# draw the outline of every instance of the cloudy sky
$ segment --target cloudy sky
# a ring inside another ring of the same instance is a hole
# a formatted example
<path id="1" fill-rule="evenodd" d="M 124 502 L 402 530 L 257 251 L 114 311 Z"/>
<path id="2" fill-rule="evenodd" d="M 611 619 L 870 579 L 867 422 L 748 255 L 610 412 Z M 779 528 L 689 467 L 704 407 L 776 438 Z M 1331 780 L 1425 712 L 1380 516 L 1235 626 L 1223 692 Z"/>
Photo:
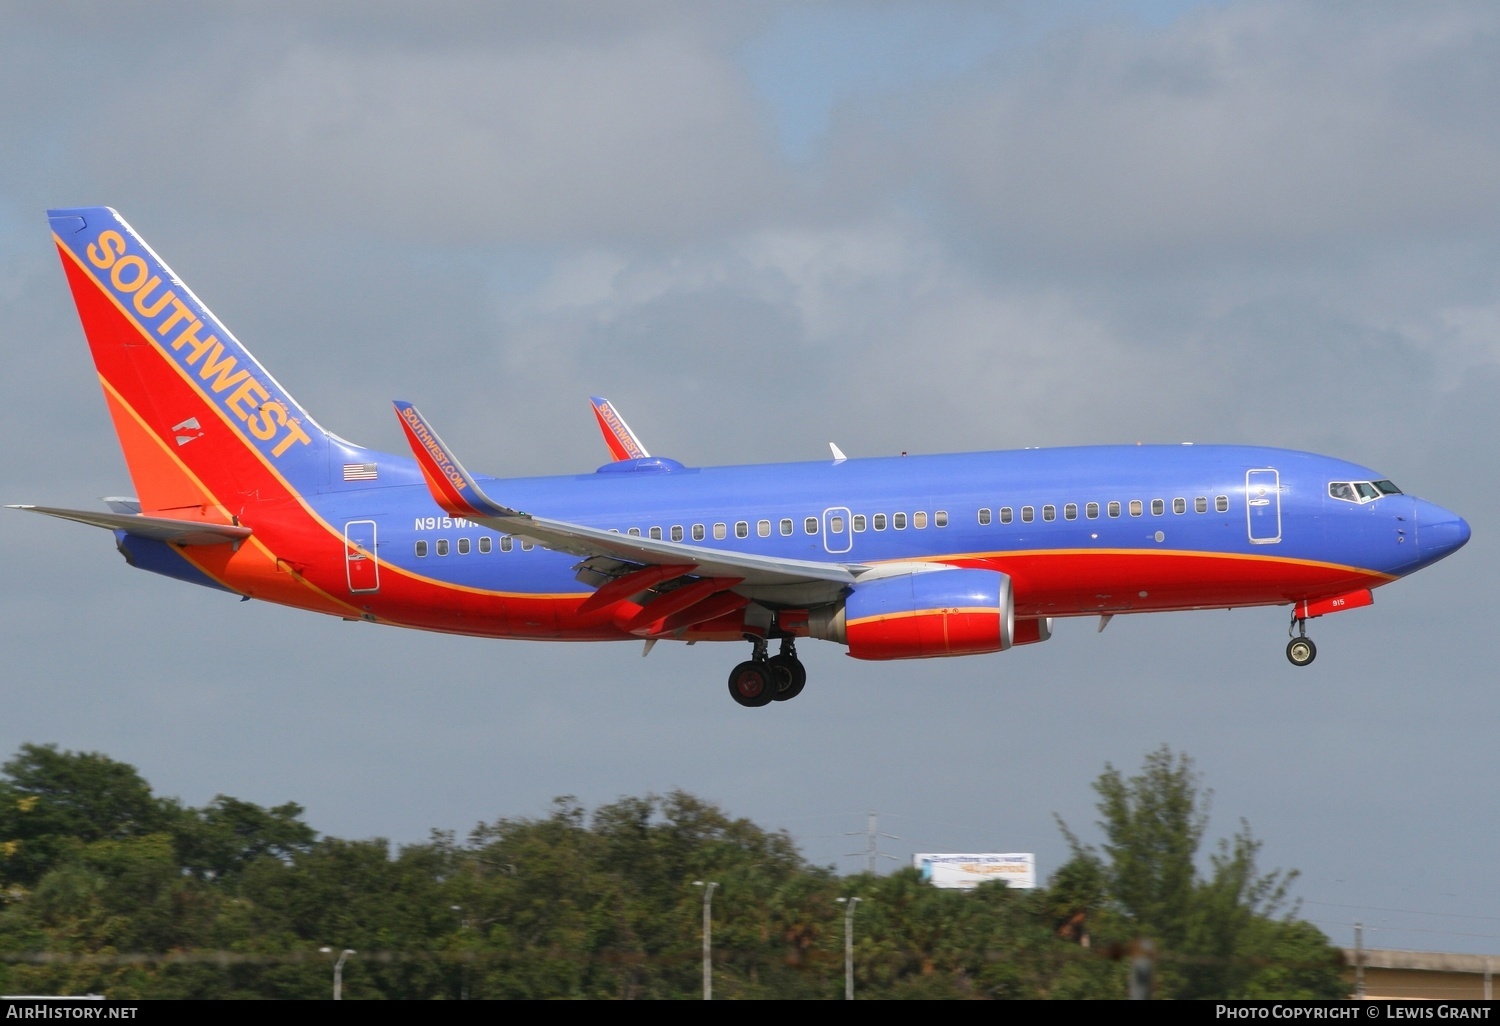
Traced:
<path id="1" fill-rule="evenodd" d="M 1194 756 L 1213 795 L 1213 837 L 1250 822 L 1268 867 L 1297 867 L 1303 912 L 1344 944 L 1360 919 L 1370 946 L 1500 952 L 1496 640 L 1500 338 L 1500 11 L 1489 3 L 572 3 L 36 4 L 0 1 L 0 459 L 0 501 L 89 507 L 130 489 L 42 213 L 48 206 L 114 205 L 323 424 L 366 445 L 404 451 L 388 399 L 417 401 L 474 468 L 498 475 L 588 471 L 606 458 L 585 397 L 610 395 L 653 452 L 698 465 L 819 458 L 832 438 L 851 456 L 1134 441 L 1260 443 L 1355 459 L 1469 518 L 1475 538 L 1455 557 L 1378 593 L 1375 607 L 1314 622 L 1319 661 L 1299 672 L 1284 660 L 1286 610 L 1266 609 L 1063 622 L 1050 643 L 990 657 L 889 665 L 856 663 L 829 643 L 803 646 L 812 682 L 796 703 L 743 711 L 724 692 L 739 646 L 535 645 L 389 631 L 232 599 L 126 568 L 105 533 L 13 513 L 0 517 L 0 756 L 29 740 L 109 753 L 192 805 L 223 793 L 266 804 L 297 800 L 322 832 L 405 843 L 503 816 L 542 815 L 560 793 L 591 803 L 680 787 L 796 837 L 812 860 L 858 870 L 867 810 L 879 810 L 883 851 L 1034 850 L 1046 875 L 1066 856 L 1053 813 L 1094 840 L 1091 782 L 1108 762 L 1129 771 L 1162 742 Z"/>

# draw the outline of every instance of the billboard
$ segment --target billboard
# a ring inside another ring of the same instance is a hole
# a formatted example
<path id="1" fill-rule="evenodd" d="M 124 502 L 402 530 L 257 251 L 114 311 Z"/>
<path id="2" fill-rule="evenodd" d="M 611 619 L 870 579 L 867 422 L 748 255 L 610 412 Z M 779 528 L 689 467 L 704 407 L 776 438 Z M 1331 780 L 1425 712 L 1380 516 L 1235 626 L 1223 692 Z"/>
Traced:
<path id="1" fill-rule="evenodd" d="M 918 853 L 913 856 L 913 863 L 924 879 L 941 888 L 969 889 L 990 881 L 1001 880 L 1011 888 L 1028 889 L 1036 888 L 1035 858 L 1034 853 L 987 853 L 969 854 L 947 853 Z"/>

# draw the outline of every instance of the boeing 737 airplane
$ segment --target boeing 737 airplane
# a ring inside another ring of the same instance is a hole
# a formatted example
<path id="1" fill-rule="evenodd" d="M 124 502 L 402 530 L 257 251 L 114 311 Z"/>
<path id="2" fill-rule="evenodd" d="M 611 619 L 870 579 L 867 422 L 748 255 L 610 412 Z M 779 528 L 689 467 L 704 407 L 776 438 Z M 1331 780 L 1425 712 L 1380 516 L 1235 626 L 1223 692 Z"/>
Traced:
<path id="1" fill-rule="evenodd" d="M 1305 620 L 1371 604 L 1373 590 L 1457 551 L 1471 535 L 1462 517 L 1403 492 L 1377 472 L 1333 458 L 1277 449 L 1212 445 L 1090 447 L 851 459 L 760 466 L 693 468 L 648 453 L 611 404 L 596 397 L 593 407 L 614 459 L 592 473 L 521 479 L 478 478 L 465 469 L 414 405 L 394 404 L 412 456 L 396 456 L 355 445 L 319 427 L 113 209 L 81 208 L 49 211 L 53 233 L 137 495 L 105 500 L 110 511 L 18 507 L 111 530 L 129 565 L 226 592 L 373 623 L 497 638 L 545 640 L 748 641 L 752 655 L 729 675 L 730 695 L 751 708 L 797 696 L 807 680 L 794 645 L 804 637 L 835 641 L 857 659 L 884 660 L 992 653 L 1049 639 L 1054 617 L 1097 616 L 1101 628 L 1117 614 L 1266 605 L 1291 606 L 1287 658 L 1300 667 L 1316 657 Z"/>

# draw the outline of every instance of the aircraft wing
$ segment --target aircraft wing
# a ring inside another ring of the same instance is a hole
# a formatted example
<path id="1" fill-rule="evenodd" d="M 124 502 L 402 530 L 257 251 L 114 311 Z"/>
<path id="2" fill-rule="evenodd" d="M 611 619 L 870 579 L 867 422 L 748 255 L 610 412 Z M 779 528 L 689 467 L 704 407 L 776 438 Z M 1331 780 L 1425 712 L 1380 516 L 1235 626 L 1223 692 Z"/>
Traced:
<path id="1" fill-rule="evenodd" d="M 619 461 L 649 457 L 649 453 L 610 401 L 604 397 L 592 396 L 590 400 L 597 421 L 613 459 Z"/>
<path id="2" fill-rule="evenodd" d="M 677 567 L 700 578 L 738 579 L 740 593 L 775 593 L 797 585 L 797 601 L 830 601 L 869 567 L 862 564 L 821 562 L 779 558 L 627 535 L 533 515 L 501 505 L 487 496 L 410 402 L 395 402 L 401 424 L 435 500 L 449 515 L 466 518 L 501 532 L 536 541 L 542 547 L 590 559 L 598 557 L 640 566 Z"/>
<path id="3" fill-rule="evenodd" d="M 251 529 L 243 526 L 174 519 L 123 513 L 109 513 L 25 505 L 13 505 L 8 507 L 39 513 L 110 530 L 123 530 L 135 536 L 188 546 L 226 544 L 236 544 L 251 536 Z"/>

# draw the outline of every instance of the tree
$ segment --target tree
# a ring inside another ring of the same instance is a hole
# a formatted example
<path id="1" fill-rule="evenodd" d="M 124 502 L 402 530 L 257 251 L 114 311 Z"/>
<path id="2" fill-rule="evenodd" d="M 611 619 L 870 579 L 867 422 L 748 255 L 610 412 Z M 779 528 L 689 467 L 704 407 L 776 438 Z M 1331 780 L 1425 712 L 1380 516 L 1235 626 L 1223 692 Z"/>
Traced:
<path id="1" fill-rule="evenodd" d="M 175 804 L 155 798 L 149 786 L 134 768 L 100 754 L 59 751 L 55 745 L 24 744 L 16 756 L 2 766 L 5 777 L 0 783 L 0 879 L 29 886 L 80 846 L 103 840 L 123 840 L 168 830 L 179 813 Z"/>
<path id="2" fill-rule="evenodd" d="M 288 803 L 269 809 L 228 796 L 218 795 L 204 808 L 187 810 L 177 828 L 179 855 L 184 868 L 202 880 L 238 876 L 254 860 L 268 857 L 284 861 L 310 851 L 318 835 L 300 819 L 303 809 L 295 803 Z"/>
<path id="3" fill-rule="evenodd" d="M 1161 953 L 1156 984 L 1160 995 L 1183 998 L 1295 996 L 1278 987 L 1292 984 L 1296 996 L 1338 997 L 1343 991 L 1338 953 L 1316 929 L 1282 912 L 1296 871 L 1261 873 L 1256 863 L 1261 846 L 1244 821 L 1232 839 L 1222 839 L 1209 859 L 1209 875 L 1200 875 L 1197 857 L 1208 823 L 1212 792 L 1203 790 L 1190 758 L 1163 746 L 1147 755 L 1140 774 L 1127 778 L 1109 764 L 1093 786 L 1105 839 L 1100 851 L 1084 844 L 1058 819 L 1073 855 L 1053 881 L 1066 913 L 1074 923 L 1083 915 L 1093 922 L 1093 933 L 1118 945 L 1140 936 L 1154 939 Z"/>
<path id="4" fill-rule="evenodd" d="M 1209 802 L 1189 759 L 1161 748 L 1130 778 L 1108 766 L 1095 785 L 1104 843 L 1096 851 L 1066 831 L 1074 854 L 1045 888 L 1015 892 L 996 882 L 965 892 L 936 889 L 913 870 L 845 878 L 806 863 L 791 839 L 685 793 L 623 798 L 590 812 L 572 798 L 559 798 L 548 816 L 483 823 L 463 842 L 448 832 L 394 851 L 387 842 L 318 838 L 292 803 L 268 809 L 222 795 L 200 810 L 157 798 L 135 769 L 99 755 L 28 744 L 2 769 L 0 793 L 0 992 L 105 993 L 117 998 L 322 997 L 327 994 L 330 952 L 357 949 L 343 974 L 346 995 L 389 998 L 474 997 L 682 998 L 699 994 L 702 890 L 693 881 L 714 881 L 714 987 L 724 997 L 837 997 L 843 993 L 843 897 L 860 899 L 855 934 L 856 989 L 865 997 L 1123 997 L 1126 964 L 1099 956 L 1133 937 L 1152 936 L 1162 949 L 1158 994 L 1179 997 L 1337 997 L 1341 992 L 1339 954 L 1314 927 L 1282 912 L 1291 875 L 1258 871 L 1259 844 L 1245 824 L 1200 861 Z M 50 954 L 100 956 L 54 962 Z"/>

